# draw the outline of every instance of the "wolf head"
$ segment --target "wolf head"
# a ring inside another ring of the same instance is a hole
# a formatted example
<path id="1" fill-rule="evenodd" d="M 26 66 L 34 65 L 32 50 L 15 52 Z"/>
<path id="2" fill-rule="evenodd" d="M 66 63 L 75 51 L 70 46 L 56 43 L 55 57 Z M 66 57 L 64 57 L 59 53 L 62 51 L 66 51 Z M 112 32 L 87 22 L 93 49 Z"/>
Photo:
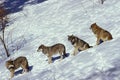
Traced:
<path id="1" fill-rule="evenodd" d="M 90 29 L 95 29 L 97 26 L 96 22 L 95 24 L 94 22 L 92 25 L 91 23 Z"/>
<path id="2" fill-rule="evenodd" d="M 75 41 L 76 43 L 78 38 L 76 36 L 72 35 L 68 35 L 68 41 L 70 41 L 73 46 L 75 43 Z"/>
<path id="3" fill-rule="evenodd" d="M 13 60 L 10 60 L 6 61 L 6 67 L 9 71 L 10 70 L 14 68 L 14 64 Z"/>
<path id="4" fill-rule="evenodd" d="M 42 44 L 38 47 L 37 52 L 41 52 L 44 48 L 45 46 Z"/>

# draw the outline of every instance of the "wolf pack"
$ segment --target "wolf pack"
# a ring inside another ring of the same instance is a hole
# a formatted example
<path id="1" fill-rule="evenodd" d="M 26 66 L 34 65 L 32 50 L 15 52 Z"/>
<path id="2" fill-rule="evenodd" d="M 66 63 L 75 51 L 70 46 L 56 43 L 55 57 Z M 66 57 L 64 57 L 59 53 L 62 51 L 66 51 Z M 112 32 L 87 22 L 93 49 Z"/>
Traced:
<path id="1" fill-rule="evenodd" d="M 52 57 L 53 55 L 58 53 L 59 55 L 60 53 L 60 60 L 64 59 L 63 58 L 63 54 L 65 56 L 67 56 L 66 51 L 65 45 L 60 43 L 56 43 L 58 44 L 55 44 L 51 46 L 47 46 L 43 44 L 42 44 L 38 47 L 37 52 L 42 52 L 44 54 L 48 57 L 48 62 L 49 64 L 52 63 Z M 9 70 L 11 74 L 10 79 L 14 77 L 15 70 L 19 68 L 20 66 L 23 70 L 23 72 L 21 73 L 28 72 L 29 70 L 29 66 L 27 58 L 23 56 L 21 56 L 13 60 L 9 59 L 11 60 L 6 61 L 6 65 L 5 63 L 7 69 Z M 97 45 L 101 44 L 101 40 L 103 42 L 113 39 L 113 38 L 111 34 L 111 33 L 97 25 L 98 24 L 94 23 L 92 24 L 91 24 L 90 28 L 92 32 L 93 32 L 97 39 L 96 44 Z M 68 41 L 73 45 L 74 49 L 72 53 L 73 56 L 74 54 L 74 56 L 78 54 L 80 51 L 84 51 L 85 50 L 94 47 L 92 46 L 91 46 L 86 42 L 78 37 L 72 34 L 73 35 L 68 35 Z"/>

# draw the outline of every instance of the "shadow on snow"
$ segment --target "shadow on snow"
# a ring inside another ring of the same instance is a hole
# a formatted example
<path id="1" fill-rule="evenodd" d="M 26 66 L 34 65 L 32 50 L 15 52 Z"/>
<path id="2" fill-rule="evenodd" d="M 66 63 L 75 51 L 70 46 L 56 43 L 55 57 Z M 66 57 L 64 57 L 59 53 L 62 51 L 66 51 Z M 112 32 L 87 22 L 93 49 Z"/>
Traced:
<path id="1" fill-rule="evenodd" d="M 21 11 L 23 9 L 24 5 L 28 4 L 32 4 L 32 5 L 41 3 L 47 0 L 5 0 L 2 5 L 7 11 L 7 14 L 9 14 Z"/>
<path id="2" fill-rule="evenodd" d="M 52 57 L 52 61 L 54 62 L 56 60 L 60 59 L 61 57 L 62 56 L 58 56 L 56 57 Z M 70 54 L 68 53 L 65 54 L 67 55 L 63 55 L 63 59 L 67 57 L 69 57 Z M 48 61 L 47 59 L 46 61 Z"/>
<path id="3" fill-rule="evenodd" d="M 17 71 L 14 73 L 15 76 L 21 74 L 22 74 L 23 69 L 21 69 Z M 33 66 L 29 66 L 29 70 L 30 72 L 33 68 Z"/>

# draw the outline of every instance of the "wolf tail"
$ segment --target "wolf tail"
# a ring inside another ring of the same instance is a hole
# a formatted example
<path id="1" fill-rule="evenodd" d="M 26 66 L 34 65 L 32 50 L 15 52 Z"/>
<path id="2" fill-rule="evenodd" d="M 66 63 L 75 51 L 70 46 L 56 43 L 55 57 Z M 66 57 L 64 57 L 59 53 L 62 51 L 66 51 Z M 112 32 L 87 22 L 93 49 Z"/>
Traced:
<path id="1" fill-rule="evenodd" d="M 90 48 L 93 48 L 93 46 L 90 46 Z"/>
<path id="2" fill-rule="evenodd" d="M 64 48 L 63 54 L 66 58 L 67 57 L 66 50 L 65 46 Z"/>

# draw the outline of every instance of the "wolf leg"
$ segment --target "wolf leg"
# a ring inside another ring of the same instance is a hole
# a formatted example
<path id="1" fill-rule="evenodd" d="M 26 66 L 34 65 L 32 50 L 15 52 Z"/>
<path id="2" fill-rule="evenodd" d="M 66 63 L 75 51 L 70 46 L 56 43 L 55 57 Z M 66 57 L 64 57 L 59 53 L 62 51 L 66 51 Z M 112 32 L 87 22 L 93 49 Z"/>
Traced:
<path id="1" fill-rule="evenodd" d="M 97 38 L 96 45 L 99 45 L 100 43 L 100 38 Z"/>
<path id="2" fill-rule="evenodd" d="M 52 57 L 48 57 L 48 62 L 49 64 L 52 63 Z"/>
<path id="3" fill-rule="evenodd" d="M 75 48 L 73 52 L 74 57 L 78 52 L 78 48 Z"/>
<path id="4" fill-rule="evenodd" d="M 60 62 L 63 58 L 63 56 L 61 52 L 60 54 L 61 58 L 60 56 Z"/>
<path id="5" fill-rule="evenodd" d="M 11 73 L 11 78 L 15 77 L 14 76 L 14 70 L 12 70 Z"/>
<path id="6" fill-rule="evenodd" d="M 22 73 L 22 74 L 28 71 L 26 69 L 25 67 L 26 66 L 22 64 L 21 66 L 23 70 Z"/>

